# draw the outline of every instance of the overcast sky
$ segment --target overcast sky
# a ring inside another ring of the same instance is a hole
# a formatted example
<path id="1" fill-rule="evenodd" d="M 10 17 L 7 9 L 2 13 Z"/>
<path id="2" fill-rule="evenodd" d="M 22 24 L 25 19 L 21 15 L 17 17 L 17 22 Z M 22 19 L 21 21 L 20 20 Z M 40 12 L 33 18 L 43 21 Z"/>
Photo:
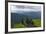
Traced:
<path id="1" fill-rule="evenodd" d="M 41 6 L 30 6 L 30 8 L 26 8 L 22 9 L 24 8 L 19 8 L 15 6 L 11 6 L 11 12 L 16 12 L 14 13 L 21 12 L 33 12 L 31 11 L 36 12 L 41 11 Z M 27 5 L 26 7 L 28 7 Z"/>

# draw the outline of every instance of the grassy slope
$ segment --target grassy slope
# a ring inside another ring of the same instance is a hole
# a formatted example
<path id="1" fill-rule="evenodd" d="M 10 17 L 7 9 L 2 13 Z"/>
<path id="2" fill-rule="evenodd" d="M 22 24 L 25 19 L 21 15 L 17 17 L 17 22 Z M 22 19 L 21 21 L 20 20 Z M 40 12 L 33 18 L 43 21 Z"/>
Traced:
<path id="1" fill-rule="evenodd" d="M 13 25 L 13 28 L 24 28 L 25 26 L 24 25 L 20 23 L 17 23 Z"/>
<path id="2" fill-rule="evenodd" d="M 32 22 L 33 20 L 33 25 L 39 27 L 41 26 L 41 20 L 39 19 L 33 19 Z"/>
<path id="3" fill-rule="evenodd" d="M 39 27 L 41 26 L 41 20 L 39 19 L 32 19 L 33 23 L 34 26 Z M 26 26 L 21 23 L 17 23 L 15 24 L 16 23 L 12 24 L 13 26 L 13 28 L 25 28 Z"/>

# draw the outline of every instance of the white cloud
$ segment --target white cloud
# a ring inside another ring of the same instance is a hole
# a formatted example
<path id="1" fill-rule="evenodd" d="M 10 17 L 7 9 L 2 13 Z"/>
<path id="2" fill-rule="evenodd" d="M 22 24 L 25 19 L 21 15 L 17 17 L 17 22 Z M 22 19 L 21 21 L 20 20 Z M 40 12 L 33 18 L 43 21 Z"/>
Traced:
<path id="1" fill-rule="evenodd" d="M 31 11 L 36 12 L 41 11 L 41 6 L 29 6 L 32 8 L 28 9 L 30 8 L 23 8 L 25 9 L 19 8 L 18 8 L 15 6 L 11 6 L 11 12 L 20 12 L 24 11 L 25 12 L 33 12 Z"/>

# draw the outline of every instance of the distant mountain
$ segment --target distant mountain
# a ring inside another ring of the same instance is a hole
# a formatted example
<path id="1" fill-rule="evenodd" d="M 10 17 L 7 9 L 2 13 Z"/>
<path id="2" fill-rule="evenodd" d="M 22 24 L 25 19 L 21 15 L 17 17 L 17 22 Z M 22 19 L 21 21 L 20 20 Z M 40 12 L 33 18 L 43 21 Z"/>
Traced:
<path id="1" fill-rule="evenodd" d="M 32 19 L 35 18 L 41 18 L 41 12 L 26 12 L 28 13 L 23 13 L 26 15 L 32 18 Z"/>
<path id="2" fill-rule="evenodd" d="M 14 23 L 14 21 L 17 22 L 15 21 L 20 22 L 21 22 L 22 18 L 24 19 L 28 18 L 28 19 L 32 18 L 31 19 L 37 18 L 41 18 L 41 12 L 26 12 L 22 13 L 11 13 L 11 19 Z"/>

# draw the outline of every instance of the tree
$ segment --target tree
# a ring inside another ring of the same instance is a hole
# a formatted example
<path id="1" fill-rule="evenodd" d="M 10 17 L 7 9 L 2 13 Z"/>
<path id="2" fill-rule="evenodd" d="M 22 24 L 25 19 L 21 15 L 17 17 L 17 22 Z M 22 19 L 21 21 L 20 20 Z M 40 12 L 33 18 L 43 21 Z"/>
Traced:
<path id="1" fill-rule="evenodd" d="M 26 23 L 28 24 L 29 23 L 29 19 L 27 17 L 26 19 Z"/>
<path id="2" fill-rule="evenodd" d="M 24 24 L 23 17 L 22 19 L 22 24 Z"/>
<path id="3" fill-rule="evenodd" d="M 33 27 L 33 22 L 31 18 L 26 18 L 27 27 Z"/>

